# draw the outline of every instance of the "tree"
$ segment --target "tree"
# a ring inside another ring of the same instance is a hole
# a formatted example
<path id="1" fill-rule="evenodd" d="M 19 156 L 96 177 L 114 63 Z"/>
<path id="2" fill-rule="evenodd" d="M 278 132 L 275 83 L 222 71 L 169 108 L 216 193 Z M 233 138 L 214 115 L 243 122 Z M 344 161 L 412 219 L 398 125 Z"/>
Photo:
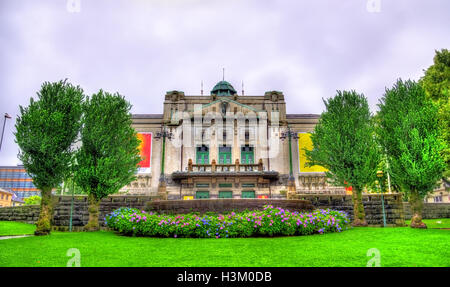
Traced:
<path id="1" fill-rule="evenodd" d="M 445 142 L 446 146 L 441 153 L 446 163 L 446 170 L 444 174 L 445 177 L 450 177 L 450 128 L 449 130 L 450 122 L 450 53 L 447 49 L 443 49 L 440 51 L 435 51 L 434 62 L 425 72 L 425 75 L 419 81 L 423 87 L 428 98 L 432 99 L 435 104 L 439 106 L 438 119 L 439 117 L 440 135 L 441 140 Z"/>
<path id="2" fill-rule="evenodd" d="M 390 167 L 390 174 L 395 181 L 402 186 L 402 191 L 409 199 L 413 215 L 411 222 L 411 227 L 427 228 L 422 221 L 423 198 L 436 186 L 437 181 L 441 178 L 445 165 L 440 153 L 444 146 L 439 137 L 439 130 L 437 114 L 439 109 L 426 97 L 424 89 L 418 83 L 409 80 L 404 83 L 400 78 L 391 89 L 387 89 L 379 104 L 379 125 L 377 129 L 378 138 L 381 146 L 385 149 Z"/>
<path id="3" fill-rule="evenodd" d="M 131 126 L 132 121 L 130 112 L 131 106 L 120 94 L 110 94 L 101 90 L 87 99 L 83 107 L 84 113 L 82 121 L 81 138 L 82 144 L 76 155 L 77 164 L 75 168 L 74 179 L 77 185 L 81 187 L 88 195 L 89 205 L 89 221 L 85 228 L 87 230 L 99 230 L 99 205 L 101 199 L 111 194 L 118 192 L 120 188 L 134 180 L 137 169 L 137 165 L 141 160 L 138 148 L 139 144 L 135 130 Z"/>
<path id="4" fill-rule="evenodd" d="M 329 170 L 326 174 L 332 184 L 340 186 L 352 187 L 352 197 L 354 208 L 354 213 L 353 226 L 367 226 L 364 209 L 362 201 L 362 190 L 376 178 L 377 165 L 379 162 L 379 155 L 374 137 L 374 133 L 373 122 L 367 100 L 364 96 L 353 91 L 337 91 L 336 97 L 324 101 L 327 110 L 323 113 L 311 136 L 314 148 L 310 151 L 306 150 L 306 154 L 309 161 L 309 165 L 321 165 Z"/>
<path id="5" fill-rule="evenodd" d="M 440 51 L 435 50 L 435 55 L 433 59 L 433 64 L 426 70 L 424 75 L 420 81 L 425 91 L 426 95 L 434 101 L 438 101 L 442 99 L 448 100 L 450 89 L 450 53 L 447 49 L 443 49 Z"/>
<path id="6" fill-rule="evenodd" d="M 83 91 L 79 86 L 75 87 L 65 80 L 53 83 L 45 82 L 37 94 L 38 100 L 31 99 L 28 107 L 20 107 L 20 115 L 17 119 L 15 137 L 20 149 L 18 156 L 27 171 L 31 175 L 33 182 L 41 191 L 41 208 L 35 235 L 41 235 L 49 234 L 51 230 L 52 203 L 51 198 L 52 189 L 56 188 L 62 181 L 69 171 L 73 157 L 72 145 L 79 133 L 82 110 L 81 105 L 84 97 Z"/>

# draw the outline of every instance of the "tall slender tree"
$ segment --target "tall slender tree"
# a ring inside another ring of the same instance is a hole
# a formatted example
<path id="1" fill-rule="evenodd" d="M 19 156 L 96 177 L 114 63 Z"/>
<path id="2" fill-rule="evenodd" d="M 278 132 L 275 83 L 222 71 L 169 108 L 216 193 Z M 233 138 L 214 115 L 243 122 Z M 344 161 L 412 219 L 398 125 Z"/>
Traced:
<path id="1" fill-rule="evenodd" d="M 82 112 L 83 90 L 70 84 L 66 80 L 53 83 L 45 82 L 37 94 L 38 100 L 30 99 L 30 104 L 26 107 L 20 106 L 20 114 L 16 122 L 16 141 L 20 148 L 19 157 L 27 171 L 31 176 L 35 185 L 41 190 L 41 208 L 35 235 L 41 235 L 49 234 L 51 230 L 52 205 L 51 194 L 53 189 L 60 185 L 64 178 L 69 172 L 73 157 L 72 145 L 76 139 L 80 129 L 80 119 Z"/>
<path id="2" fill-rule="evenodd" d="M 110 94 L 101 90 L 85 101 L 83 108 L 84 114 L 82 121 L 81 138 L 82 144 L 76 155 L 75 180 L 76 184 L 88 194 L 89 206 L 89 221 L 85 228 L 90 231 L 99 229 L 99 205 L 101 199 L 111 194 L 118 192 L 120 188 L 134 180 L 137 169 L 137 165 L 141 159 L 138 148 L 139 144 L 136 133 L 133 127 L 130 112 L 131 106 L 120 94 Z"/>
<path id="3" fill-rule="evenodd" d="M 364 209 L 362 201 L 362 192 L 364 188 L 374 180 L 379 159 L 379 155 L 374 137 L 373 123 L 367 100 L 363 94 L 359 94 L 354 91 L 337 91 L 336 96 L 324 101 L 326 111 L 322 113 L 321 117 L 311 136 L 314 148 L 310 151 L 306 150 L 306 154 L 309 161 L 309 165 L 321 165 L 329 170 L 325 173 L 332 184 L 340 186 L 352 186 L 352 196 L 354 211 L 353 226 L 367 226 Z"/>
<path id="4" fill-rule="evenodd" d="M 433 64 L 426 70 L 424 75 L 419 81 L 422 85 L 428 98 L 432 99 L 435 104 L 438 105 L 438 115 L 440 130 L 440 139 L 445 142 L 446 146 L 441 152 L 442 155 L 446 164 L 446 169 L 444 173 L 444 177 L 450 177 L 450 97 L 450 51 L 446 49 L 443 49 L 439 51 L 435 51 L 435 55 L 433 59 Z"/>
<path id="5" fill-rule="evenodd" d="M 426 226 L 422 221 L 422 213 L 424 197 L 434 188 L 441 177 L 445 167 L 444 161 L 440 154 L 445 145 L 439 138 L 438 108 L 426 96 L 424 90 L 420 84 L 409 80 L 405 82 L 399 79 L 391 89 L 387 89 L 379 104 L 379 125 L 377 129 L 378 138 L 381 145 L 385 150 L 390 164 L 390 173 L 395 182 L 402 186 L 402 190 L 410 201 L 413 216 L 411 222 L 411 227 L 426 228 Z"/>

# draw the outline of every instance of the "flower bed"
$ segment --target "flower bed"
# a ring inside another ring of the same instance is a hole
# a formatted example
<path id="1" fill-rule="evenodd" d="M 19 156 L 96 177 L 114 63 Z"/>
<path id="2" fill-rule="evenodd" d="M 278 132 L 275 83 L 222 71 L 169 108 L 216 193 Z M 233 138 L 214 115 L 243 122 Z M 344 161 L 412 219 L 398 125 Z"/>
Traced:
<path id="1" fill-rule="evenodd" d="M 208 238 L 245 237 L 256 236 L 305 235 L 317 233 L 322 234 L 328 232 L 338 232 L 349 228 L 349 219 L 345 212 L 327 209 L 320 209 L 306 213 L 292 212 L 266 204 L 263 210 L 259 210 L 215 215 L 199 215 L 195 214 L 171 215 L 163 215 L 155 213 L 149 213 L 131 208 L 120 208 L 105 217 L 105 222 L 108 227 L 123 234 L 128 235 L 160 237 L 185 237 Z"/>

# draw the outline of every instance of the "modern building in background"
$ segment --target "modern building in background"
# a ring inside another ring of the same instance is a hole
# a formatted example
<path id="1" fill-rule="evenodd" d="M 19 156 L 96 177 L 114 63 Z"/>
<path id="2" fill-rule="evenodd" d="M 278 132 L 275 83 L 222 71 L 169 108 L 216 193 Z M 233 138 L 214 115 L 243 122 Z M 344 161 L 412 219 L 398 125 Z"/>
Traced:
<path id="1" fill-rule="evenodd" d="M 0 166 L 0 188 L 13 193 L 19 198 L 26 198 L 35 195 L 40 195 L 39 189 L 35 187 L 30 176 L 25 170 L 24 166 L 19 165 L 17 166 Z"/>

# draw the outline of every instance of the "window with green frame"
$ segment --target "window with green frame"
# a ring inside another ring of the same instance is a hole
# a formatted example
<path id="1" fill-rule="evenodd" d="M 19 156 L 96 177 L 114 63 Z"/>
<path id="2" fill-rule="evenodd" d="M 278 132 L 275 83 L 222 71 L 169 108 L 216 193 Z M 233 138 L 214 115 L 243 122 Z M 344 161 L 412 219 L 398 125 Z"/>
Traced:
<path id="1" fill-rule="evenodd" d="M 234 197 L 232 195 L 232 191 L 219 191 L 219 198 L 230 198 Z"/>
<path id="2" fill-rule="evenodd" d="M 201 187 L 199 188 L 209 188 L 209 183 L 197 183 L 196 186 L 197 188 Z"/>
<path id="3" fill-rule="evenodd" d="M 255 187 L 255 183 L 242 183 L 242 187 L 245 188 L 250 188 L 248 187 L 254 188 Z"/>
<path id="4" fill-rule="evenodd" d="M 255 191 L 253 190 L 243 190 L 241 194 L 241 198 L 255 198 Z"/>
<path id="5" fill-rule="evenodd" d="M 219 164 L 231 164 L 231 147 L 223 146 L 224 147 L 219 147 Z"/>
<path id="6" fill-rule="evenodd" d="M 250 146 L 242 146 L 241 149 L 241 163 L 244 164 L 253 164 L 254 162 L 254 147 Z"/>
<path id="7" fill-rule="evenodd" d="M 209 147 L 204 145 L 203 145 L 196 148 L 196 163 L 199 164 L 209 164 Z"/>
<path id="8" fill-rule="evenodd" d="M 222 188 L 231 188 L 232 187 L 232 183 L 219 183 L 219 187 Z"/>

